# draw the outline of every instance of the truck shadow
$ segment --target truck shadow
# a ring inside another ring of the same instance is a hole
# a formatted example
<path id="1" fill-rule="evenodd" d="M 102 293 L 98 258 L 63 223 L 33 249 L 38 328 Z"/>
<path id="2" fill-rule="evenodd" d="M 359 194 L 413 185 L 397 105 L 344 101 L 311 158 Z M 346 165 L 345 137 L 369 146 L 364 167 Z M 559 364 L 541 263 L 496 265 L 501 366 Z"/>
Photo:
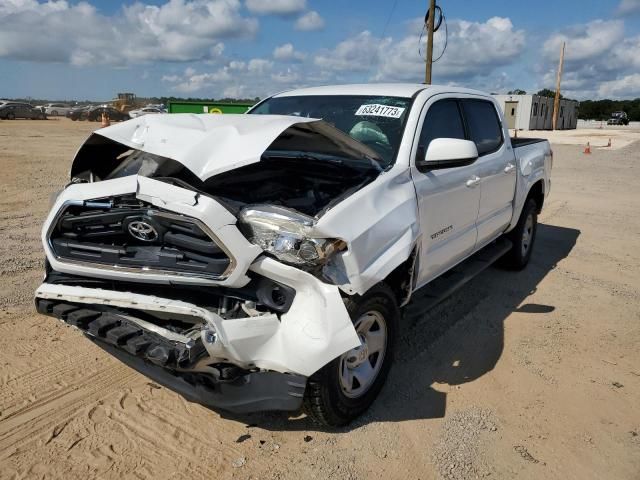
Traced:
<path id="1" fill-rule="evenodd" d="M 396 345 L 395 362 L 381 394 L 368 412 L 353 423 L 338 431 L 349 431 L 373 422 L 397 422 L 417 419 L 440 418 L 445 415 L 447 391 L 478 378 L 495 368 L 504 348 L 504 322 L 514 311 L 543 316 L 553 311 L 555 306 L 526 303 L 527 299 L 551 270 L 571 252 L 580 234 L 579 230 L 539 223 L 535 249 L 530 263 L 525 270 L 519 272 L 505 271 L 493 266 L 479 275 L 443 302 L 429 311 L 422 309 L 419 290 L 405 310 L 401 335 Z M 304 416 L 289 419 L 286 414 L 266 413 L 230 418 L 269 430 L 324 430 Z"/>

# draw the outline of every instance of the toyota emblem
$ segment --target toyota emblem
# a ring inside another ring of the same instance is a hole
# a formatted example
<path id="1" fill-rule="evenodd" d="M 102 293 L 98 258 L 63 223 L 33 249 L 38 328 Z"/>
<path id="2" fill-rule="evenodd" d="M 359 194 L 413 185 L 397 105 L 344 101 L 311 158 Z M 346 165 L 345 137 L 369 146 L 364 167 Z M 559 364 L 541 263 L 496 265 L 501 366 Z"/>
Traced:
<path id="1" fill-rule="evenodd" d="M 152 242 L 158 239 L 158 233 L 156 229 L 150 224 L 144 221 L 139 220 L 137 221 L 133 221 L 128 224 L 128 230 L 131 235 L 135 238 L 142 241 L 148 242 Z"/>

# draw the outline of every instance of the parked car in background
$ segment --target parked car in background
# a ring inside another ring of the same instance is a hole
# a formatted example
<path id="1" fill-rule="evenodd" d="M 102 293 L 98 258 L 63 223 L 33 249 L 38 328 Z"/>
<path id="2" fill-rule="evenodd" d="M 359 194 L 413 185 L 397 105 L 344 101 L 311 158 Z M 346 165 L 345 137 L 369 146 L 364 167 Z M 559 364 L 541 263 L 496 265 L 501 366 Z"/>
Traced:
<path id="1" fill-rule="evenodd" d="M 17 102 L 7 102 L 0 106 L 0 118 L 10 120 L 22 118 L 29 119 L 46 119 L 46 115 L 42 110 L 38 109 L 27 103 Z"/>
<path id="2" fill-rule="evenodd" d="M 43 106 L 44 110 L 47 115 L 54 116 L 66 116 L 67 114 L 72 108 L 69 104 L 55 103 L 50 103 Z"/>
<path id="3" fill-rule="evenodd" d="M 146 107 L 139 109 L 135 110 L 131 110 L 128 115 L 132 118 L 135 118 L 141 116 L 149 114 L 163 114 L 167 113 L 166 111 L 160 108 L 156 107 Z"/>
<path id="4" fill-rule="evenodd" d="M 85 106 L 80 106 L 72 108 L 66 113 L 66 117 L 74 121 L 79 120 L 86 120 L 87 114 L 90 109 L 93 108 L 93 105 L 83 105 Z"/>
<path id="5" fill-rule="evenodd" d="M 111 121 L 123 121 L 128 120 L 131 118 L 128 113 L 122 112 L 112 107 L 103 105 L 103 106 L 94 107 L 88 110 L 86 119 L 90 121 L 100 121 L 103 113 L 106 113 Z"/>
<path id="6" fill-rule="evenodd" d="M 629 124 L 629 120 L 627 115 L 626 112 L 622 111 L 617 111 L 619 112 L 612 112 L 611 116 L 607 122 L 607 125 L 627 125 Z"/>

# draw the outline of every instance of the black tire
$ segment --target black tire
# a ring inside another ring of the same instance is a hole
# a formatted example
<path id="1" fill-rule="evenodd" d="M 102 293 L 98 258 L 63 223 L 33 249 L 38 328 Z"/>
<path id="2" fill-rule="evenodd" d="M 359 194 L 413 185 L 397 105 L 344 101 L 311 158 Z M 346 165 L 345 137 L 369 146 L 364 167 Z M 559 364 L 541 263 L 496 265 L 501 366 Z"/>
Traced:
<path id="1" fill-rule="evenodd" d="M 54 111 L 51 111 L 51 115 L 54 116 L 58 116 L 58 112 L 56 110 L 52 110 Z"/>
<path id="2" fill-rule="evenodd" d="M 376 398 L 384 384 L 393 360 L 394 346 L 399 326 L 400 314 L 396 299 L 391 289 L 384 284 L 377 284 L 362 296 L 356 296 L 345 299 L 345 304 L 354 324 L 357 325 L 361 319 L 368 318 L 372 315 L 379 321 L 383 319 L 386 332 L 385 349 L 380 353 L 374 353 L 357 360 L 375 365 L 374 371 L 378 368 L 369 385 L 360 394 L 348 393 L 343 384 L 341 370 L 346 371 L 349 359 L 353 359 L 355 355 L 347 356 L 354 351 L 348 352 L 332 361 L 309 378 L 305 392 L 303 406 L 305 413 L 316 422 L 324 426 L 335 427 L 347 424 L 366 411 Z M 377 368 L 377 361 L 382 362 Z M 383 330 L 380 328 L 372 332 Z M 355 389 L 366 387 L 363 385 Z"/>
<path id="3" fill-rule="evenodd" d="M 6 117 L 9 120 L 15 120 L 15 114 L 11 112 L 9 112 Z"/>
<path id="4" fill-rule="evenodd" d="M 531 198 L 525 202 L 521 215 L 515 228 L 507 234 L 507 238 L 514 244 L 511 249 L 501 260 L 501 265 L 507 269 L 516 270 L 521 270 L 526 267 L 530 259 L 533 249 L 535 241 L 537 229 L 537 203 Z"/>

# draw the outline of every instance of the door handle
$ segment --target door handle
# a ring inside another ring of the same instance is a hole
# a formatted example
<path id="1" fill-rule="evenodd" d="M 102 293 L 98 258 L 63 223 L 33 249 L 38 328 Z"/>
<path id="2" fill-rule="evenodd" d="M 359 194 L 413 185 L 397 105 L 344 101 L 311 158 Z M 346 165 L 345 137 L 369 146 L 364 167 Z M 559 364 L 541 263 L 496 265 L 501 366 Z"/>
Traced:
<path id="1" fill-rule="evenodd" d="M 470 188 L 473 188 L 479 185 L 481 180 L 479 177 L 474 175 L 473 177 L 466 181 L 466 186 Z"/>
<path id="2" fill-rule="evenodd" d="M 510 173 L 515 170 L 515 165 L 511 163 L 508 163 L 504 169 L 504 173 Z"/>

